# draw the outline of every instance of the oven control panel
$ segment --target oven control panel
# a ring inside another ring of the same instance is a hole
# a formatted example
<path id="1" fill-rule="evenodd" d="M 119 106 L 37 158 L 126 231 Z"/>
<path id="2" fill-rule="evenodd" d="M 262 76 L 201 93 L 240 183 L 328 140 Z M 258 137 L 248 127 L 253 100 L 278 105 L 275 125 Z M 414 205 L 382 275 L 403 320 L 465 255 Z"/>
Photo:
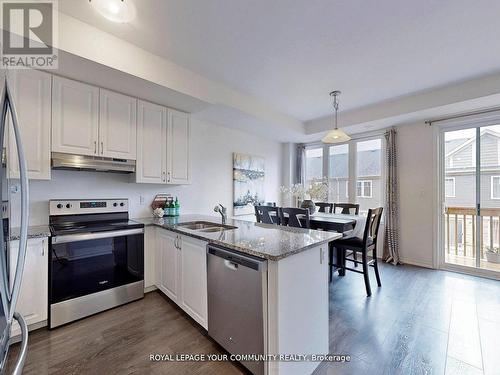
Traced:
<path id="1" fill-rule="evenodd" d="M 89 199 L 85 200 L 49 200 L 49 213 L 51 216 L 62 215 L 73 215 L 93 213 L 105 213 L 128 212 L 128 199 Z"/>

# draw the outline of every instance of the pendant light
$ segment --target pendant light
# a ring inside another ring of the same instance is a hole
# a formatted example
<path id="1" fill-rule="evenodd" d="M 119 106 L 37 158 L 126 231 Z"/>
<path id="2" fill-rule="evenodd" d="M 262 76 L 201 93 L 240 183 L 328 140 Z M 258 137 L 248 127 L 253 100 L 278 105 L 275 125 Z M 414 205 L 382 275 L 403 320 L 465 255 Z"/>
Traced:
<path id="1" fill-rule="evenodd" d="M 334 116 L 334 129 L 328 132 L 326 136 L 322 140 L 323 143 L 331 144 L 336 143 L 340 143 L 349 141 L 352 138 L 346 134 L 343 130 L 338 128 L 338 115 L 339 101 L 338 97 L 342 92 L 337 90 L 330 93 L 330 95 L 333 99 L 333 106 L 335 111 Z"/>

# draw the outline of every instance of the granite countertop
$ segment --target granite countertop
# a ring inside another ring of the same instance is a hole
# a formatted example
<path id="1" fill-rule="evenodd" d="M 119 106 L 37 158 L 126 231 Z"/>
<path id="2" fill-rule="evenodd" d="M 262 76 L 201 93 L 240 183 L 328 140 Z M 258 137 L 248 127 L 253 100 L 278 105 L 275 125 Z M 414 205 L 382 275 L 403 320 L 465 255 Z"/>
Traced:
<path id="1" fill-rule="evenodd" d="M 221 223 L 221 217 L 198 215 L 181 215 L 180 217 L 170 218 L 147 218 L 131 219 L 147 226 L 153 225 L 215 244 L 258 257 L 275 261 L 342 237 L 339 233 L 305 229 L 258 223 L 242 220 L 228 219 L 226 225 L 237 226 L 237 229 L 227 230 L 220 232 L 203 232 L 181 228 L 178 224 L 195 221 L 205 221 Z"/>
<path id="2" fill-rule="evenodd" d="M 37 238 L 50 237 L 51 235 L 50 229 L 48 225 L 39 225 L 37 226 L 29 226 L 28 229 L 28 238 Z M 10 240 L 19 240 L 20 236 L 20 228 L 16 227 L 18 228 L 11 228 L 10 235 L 11 233 Z"/>

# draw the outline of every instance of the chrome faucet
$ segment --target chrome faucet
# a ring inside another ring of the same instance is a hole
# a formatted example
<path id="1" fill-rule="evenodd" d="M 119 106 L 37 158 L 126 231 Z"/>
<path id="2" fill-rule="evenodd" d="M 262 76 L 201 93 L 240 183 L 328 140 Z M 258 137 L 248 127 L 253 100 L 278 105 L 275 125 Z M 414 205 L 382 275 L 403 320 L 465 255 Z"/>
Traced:
<path id="1" fill-rule="evenodd" d="M 214 211 L 220 213 L 222 217 L 222 224 L 226 224 L 227 218 L 227 208 L 225 207 L 221 204 L 214 206 Z"/>

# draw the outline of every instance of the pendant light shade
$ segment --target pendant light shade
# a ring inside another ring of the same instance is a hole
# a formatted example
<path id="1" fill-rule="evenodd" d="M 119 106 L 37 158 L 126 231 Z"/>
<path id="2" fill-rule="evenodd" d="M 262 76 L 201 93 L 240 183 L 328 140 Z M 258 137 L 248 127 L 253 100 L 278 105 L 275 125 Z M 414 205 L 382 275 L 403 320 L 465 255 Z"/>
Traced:
<path id="1" fill-rule="evenodd" d="M 330 93 L 330 96 L 333 97 L 334 117 L 334 129 L 328 132 L 322 140 L 323 143 L 331 144 L 336 143 L 340 143 L 349 141 L 352 138 L 343 131 L 343 130 L 338 128 L 338 114 L 339 102 L 338 97 L 341 92 L 337 90 Z"/>
<path id="2" fill-rule="evenodd" d="M 327 144 L 336 143 L 347 142 L 352 138 L 346 134 L 342 129 L 337 129 L 330 130 L 327 134 L 322 140 L 323 143 L 329 143 Z"/>

